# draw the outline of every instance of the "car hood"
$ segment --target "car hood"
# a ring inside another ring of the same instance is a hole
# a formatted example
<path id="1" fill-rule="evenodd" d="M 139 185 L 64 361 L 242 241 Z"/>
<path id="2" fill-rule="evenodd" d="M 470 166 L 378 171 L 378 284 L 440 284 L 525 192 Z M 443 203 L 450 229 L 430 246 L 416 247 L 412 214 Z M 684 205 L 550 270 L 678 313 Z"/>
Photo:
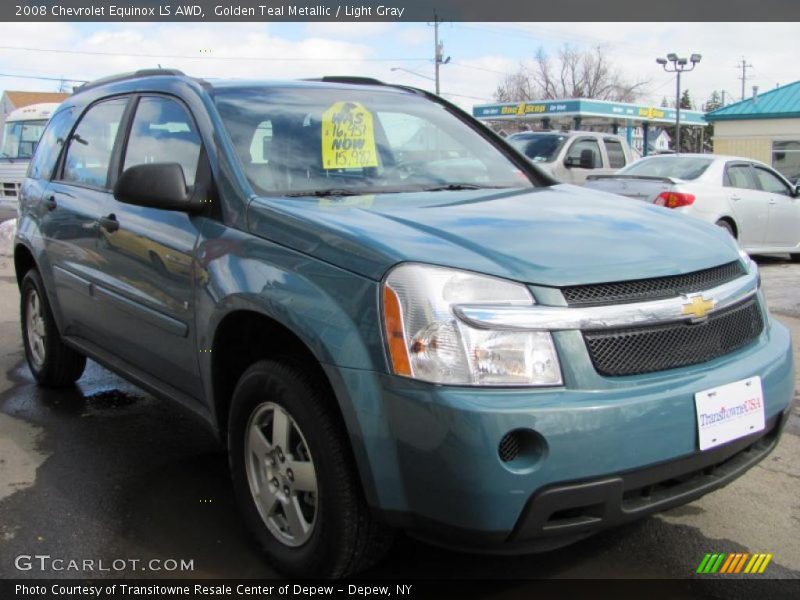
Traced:
<path id="1" fill-rule="evenodd" d="M 442 265 L 480 272 L 532 284 L 557 286 L 618 281 L 685 273 L 726 263 L 738 259 L 737 244 L 718 227 L 668 210 L 597 191 L 564 184 L 536 189 L 423 192 L 328 198 L 256 198 L 249 204 L 248 225 L 251 233 L 378 281 L 397 262 L 411 261 Z"/>

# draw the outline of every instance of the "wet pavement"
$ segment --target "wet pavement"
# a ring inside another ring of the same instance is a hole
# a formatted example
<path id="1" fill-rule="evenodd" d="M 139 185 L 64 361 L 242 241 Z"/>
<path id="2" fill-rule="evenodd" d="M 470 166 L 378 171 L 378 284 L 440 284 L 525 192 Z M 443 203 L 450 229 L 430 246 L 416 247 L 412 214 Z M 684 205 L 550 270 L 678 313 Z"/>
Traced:
<path id="1" fill-rule="evenodd" d="M 177 406 L 157 400 L 91 362 L 79 383 L 67 392 L 38 389 L 23 362 L 17 316 L 18 296 L 8 261 L 0 261 L 0 372 L 7 373 L 0 383 L 0 578 L 83 577 L 91 573 L 16 570 L 13 558 L 21 554 L 48 554 L 54 557 L 111 561 L 121 558 L 193 560 L 194 570 L 186 573 L 150 571 L 127 567 L 121 572 L 95 572 L 93 576 L 269 578 L 277 576 L 261 558 L 236 513 L 224 455 L 210 431 L 193 416 Z M 438 549 L 400 535 L 389 557 L 366 575 L 411 578 L 655 577 L 660 578 L 691 577 L 706 552 L 774 552 L 768 573 L 771 578 L 800 578 L 800 417 L 796 400 L 791 423 L 778 448 L 770 457 L 734 483 L 691 504 L 597 536 L 556 552 L 520 557 L 471 556 Z M 772 312 L 793 328 L 796 347 L 800 336 L 800 265 L 777 259 L 761 260 L 764 283 Z M 775 598 L 787 594 L 786 583 L 764 579 L 761 591 Z M 727 597 L 747 596 L 747 588 L 727 590 Z M 710 594 L 714 583 L 706 578 L 706 584 Z"/>

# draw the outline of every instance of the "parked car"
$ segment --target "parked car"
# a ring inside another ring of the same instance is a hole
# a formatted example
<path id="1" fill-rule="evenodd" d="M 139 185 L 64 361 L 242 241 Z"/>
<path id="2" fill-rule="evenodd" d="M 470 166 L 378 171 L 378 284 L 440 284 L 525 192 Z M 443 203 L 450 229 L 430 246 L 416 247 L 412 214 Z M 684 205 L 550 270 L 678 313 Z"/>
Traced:
<path id="1" fill-rule="evenodd" d="M 43 132 L 48 120 L 58 106 L 58 103 L 41 103 L 22 107 L 11 112 L 6 120 L 0 145 L 0 215 L 4 214 L 8 216 L 16 213 L 19 188 L 28 166 L 29 161 Z"/>
<path id="2" fill-rule="evenodd" d="M 531 161 L 560 182 L 582 185 L 589 174 L 611 174 L 636 160 L 637 156 L 622 136 L 604 133 L 581 131 L 558 132 L 553 130 L 544 132 L 520 132 L 507 137 L 508 141 Z"/>
<path id="3" fill-rule="evenodd" d="M 82 375 L 87 356 L 159 397 L 179 402 L 207 422 L 227 447 L 233 485 L 244 520 L 275 566 L 292 575 L 342 576 L 360 570 L 382 557 L 396 528 L 445 546 L 510 553 L 556 548 L 606 528 L 690 501 L 739 477 L 776 447 L 795 387 L 789 331 L 766 312 L 757 267 L 720 228 L 642 203 L 620 203 L 616 197 L 553 181 L 480 123 L 453 105 L 427 92 L 356 77 L 287 82 L 202 81 L 165 69 L 107 78 L 82 87 L 52 116 L 23 185 L 14 260 L 21 293 L 22 336 L 28 365 L 41 386 L 69 386 Z M 143 249 L 169 242 L 169 252 L 190 257 L 191 268 L 170 271 L 106 242 L 98 231 L 124 232 Z M 430 131 L 425 160 L 404 159 L 402 151 L 421 129 Z"/>
<path id="4" fill-rule="evenodd" d="M 586 185 L 591 188 L 617 194 L 662 206 L 717 224 L 738 240 L 742 248 L 751 253 L 790 253 L 793 260 L 800 260 L 800 187 L 790 184 L 780 173 L 760 162 L 740 157 L 700 154 L 682 154 L 649 157 L 632 164 L 613 176 L 589 176 Z"/>

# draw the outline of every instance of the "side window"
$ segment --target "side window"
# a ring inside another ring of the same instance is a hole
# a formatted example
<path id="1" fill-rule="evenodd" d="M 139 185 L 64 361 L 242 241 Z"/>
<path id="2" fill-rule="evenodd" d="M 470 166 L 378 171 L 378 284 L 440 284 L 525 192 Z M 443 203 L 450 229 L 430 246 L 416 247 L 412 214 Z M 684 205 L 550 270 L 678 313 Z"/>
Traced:
<path id="1" fill-rule="evenodd" d="M 623 148 L 621 142 L 618 140 L 607 138 L 604 141 L 609 161 L 609 168 L 623 168 L 626 164 L 626 160 Z"/>
<path id="2" fill-rule="evenodd" d="M 754 170 L 755 176 L 762 190 L 767 192 L 789 196 L 792 196 L 791 191 L 781 179 L 771 172 L 763 168 L 755 166 Z"/>
<path id="3" fill-rule="evenodd" d="M 132 125 L 124 160 L 124 169 L 147 163 L 178 163 L 182 166 L 187 186 L 194 185 L 201 148 L 201 141 L 193 120 L 185 108 L 176 100 L 159 97 L 144 97 L 138 103 Z"/>
<path id="4" fill-rule="evenodd" d="M 597 140 L 592 138 L 583 138 L 574 142 L 570 148 L 566 157 L 566 163 L 578 167 L 580 166 L 582 153 L 586 150 L 590 150 L 594 157 L 594 164 L 595 168 L 600 168 L 603 164 L 601 156 L 599 144 Z"/>
<path id="5" fill-rule="evenodd" d="M 49 180 L 53 174 L 58 157 L 65 142 L 69 128 L 72 123 L 72 109 L 65 109 L 55 114 L 48 123 L 29 166 L 28 177 Z"/>
<path id="6" fill-rule="evenodd" d="M 745 189 L 757 189 L 751 173 L 751 169 L 749 165 L 739 164 L 734 164 L 726 166 L 725 177 L 725 187 L 729 187 Z"/>
<path id="7" fill-rule="evenodd" d="M 62 176 L 63 181 L 102 188 L 106 187 L 108 170 L 116 136 L 128 99 L 115 99 L 94 105 L 84 114 L 69 140 Z"/>

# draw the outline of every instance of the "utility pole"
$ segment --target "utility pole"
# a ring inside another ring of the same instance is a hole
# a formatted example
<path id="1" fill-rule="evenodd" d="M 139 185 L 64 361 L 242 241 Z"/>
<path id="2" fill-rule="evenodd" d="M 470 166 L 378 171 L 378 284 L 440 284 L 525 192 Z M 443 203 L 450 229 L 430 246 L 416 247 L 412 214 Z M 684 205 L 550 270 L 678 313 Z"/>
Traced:
<path id="1" fill-rule="evenodd" d="M 741 100 L 745 100 L 745 94 L 747 75 L 747 68 L 753 68 L 753 65 L 747 63 L 743 56 L 741 63 L 735 66 L 737 69 L 741 68 L 742 73 L 739 78 L 741 81 Z"/>
<path id="2" fill-rule="evenodd" d="M 434 19 L 433 23 L 434 29 L 434 43 L 435 54 L 434 58 L 435 68 L 435 92 L 438 96 L 440 93 L 440 66 L 443 64 L 447 64 L 450 60 L 449 56 L 445 58 L 443 56 L 443 43 L 439 41 L 439 24 L 442 22 L 438 19 L 438 15 L 434 9 Z"/>

